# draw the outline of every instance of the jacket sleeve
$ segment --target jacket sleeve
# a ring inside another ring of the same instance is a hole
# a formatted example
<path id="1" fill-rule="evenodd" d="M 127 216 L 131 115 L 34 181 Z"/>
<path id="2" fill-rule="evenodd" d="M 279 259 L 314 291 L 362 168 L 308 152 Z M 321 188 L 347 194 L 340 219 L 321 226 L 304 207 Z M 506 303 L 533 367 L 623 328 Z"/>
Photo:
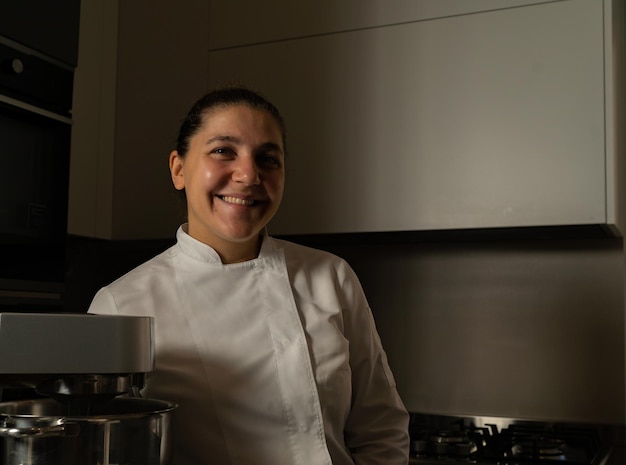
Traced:
<path id="1" fill-rule="evenodd" d="M 356 465 L 404 465 L 408 463 L 409 445 L 408 423 L 409 417 L 405 407 L 398 394 L 394 378 L 389 366 L 372 314 L 359 280 L 351 268 L 345 263 L 345 269 L 338 271 L 345 297 L 344 316 L 344 332 L 350 343 L 350 364 L 352 372 L 352 407 L 346 423 L 345 432 L 345 441 L 350 450 Z"/>

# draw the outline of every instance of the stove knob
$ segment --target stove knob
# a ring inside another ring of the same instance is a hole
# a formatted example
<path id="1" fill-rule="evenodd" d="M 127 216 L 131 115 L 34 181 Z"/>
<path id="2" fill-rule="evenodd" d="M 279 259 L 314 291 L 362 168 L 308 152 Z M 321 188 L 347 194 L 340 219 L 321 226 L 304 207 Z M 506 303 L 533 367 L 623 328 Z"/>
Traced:
<path id="1" fill-rule="evenodd" d="M 11 61 L 11 68 L 14 74 L 21 74 L 24 70 L 24 64 L 21 59 L 16 58 Z"/>
<path id="2" fill-rule="evenodd" d="M 426 453 L 427 449 L 427 444 L 426 440 L 422 439 L 417 439 L 412 441 L 412 447 L 411 447 L 413 455 L 421 455 Z"/>
<path id="3" fill-rule="evenodd" d="M 13 58 L 6 61 L 2 63 L 2 71 L 7 74 L 13 75 L 17 75 L 21 74 L 24 70 L 24 64 L 22 60 L 18 58 Z"/>

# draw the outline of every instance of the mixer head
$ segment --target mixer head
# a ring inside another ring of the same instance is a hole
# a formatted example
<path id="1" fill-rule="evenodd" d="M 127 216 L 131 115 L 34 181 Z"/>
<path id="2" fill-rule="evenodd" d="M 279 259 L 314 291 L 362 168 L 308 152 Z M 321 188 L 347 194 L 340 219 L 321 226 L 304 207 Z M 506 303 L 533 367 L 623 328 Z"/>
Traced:
<path id="1" fill-rule="evenodd" d="M 51 313 L 0 313 L 0 388 L 34 389 L 38 394 L 54 398 L 80 409 L 82 405 L 91 405 L 95 402 L 104 401 L 123 394 L 137 395 L 143 385 L 145 374 L 152 371 L 154 363 L 153 322 L 152 317 Z"/>

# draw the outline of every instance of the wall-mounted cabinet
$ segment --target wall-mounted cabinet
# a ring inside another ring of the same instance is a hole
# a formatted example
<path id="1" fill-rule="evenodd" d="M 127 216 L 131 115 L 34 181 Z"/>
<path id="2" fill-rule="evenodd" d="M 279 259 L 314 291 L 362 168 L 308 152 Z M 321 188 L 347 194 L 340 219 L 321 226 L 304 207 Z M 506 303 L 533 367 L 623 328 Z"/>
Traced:
<path id="1" fill-rule="evenodd" d="M 589 224 L 614 225 L 620 223 L 618 202 L 623 153 L 616 121 L 624 115 L 618 73 L 622 73 L 623 52 L 614 48 L 613 39 L 624 31 L 622 2 L 573 0 L 529 5 L 292 39 L 214 50 L 209 53 L 209 84 L 236 79 L 262 91 L 282 109 L 288 124 L 287 189 L 282 208 L 269 229 L 273 234 L 294 234 Z M 606 20 L 615 17 L 617 26 Z"/>
<path id="2" fill-rule="evenodd" d="M 211 2 L 209 41 L 212 50 L 290 39 L 412 22 L 430 20 L 548 2 L 555 0 L 413 0 L 394 0 L 392 4 L 383 0 L 323 0 L 295 2 L 291 0 L 276 0 L 269 3 L 252 0 L 224 0 Z M 236 27 L 225 18 L 236 18 Z"/>
<path id="3" fill-rule="evenodd" d="M 206 67 L 208 4 L 205 0 L 186 0 L 179 2 L 159 1 L 150 5 L 116 0 L 82 0 L 79 57 L 74 90 L 74 125 L 73 129 L 68 232 L 75 235 L 108 239 L 156 239 L 172 237 L 184 215 L 169 176 L 168 161 L 169 152 L 174 148 L 178 127 L 187 109 L 206 88 Z"/>

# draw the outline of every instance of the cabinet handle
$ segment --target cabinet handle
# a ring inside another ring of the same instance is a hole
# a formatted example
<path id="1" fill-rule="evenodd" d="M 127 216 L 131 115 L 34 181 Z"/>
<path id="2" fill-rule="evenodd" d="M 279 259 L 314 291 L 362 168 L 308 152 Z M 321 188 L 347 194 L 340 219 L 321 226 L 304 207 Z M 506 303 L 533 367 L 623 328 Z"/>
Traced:
<path id="1" fill-rule="evenodd" d="M 45 117 L 51 119 L 67 124 L 72 124 L 72 120 L 69 118 L 35 106 L 12 98 L 5 95 L 0 94 L 0 101 L 11 106 L 25 110 Z"/>

